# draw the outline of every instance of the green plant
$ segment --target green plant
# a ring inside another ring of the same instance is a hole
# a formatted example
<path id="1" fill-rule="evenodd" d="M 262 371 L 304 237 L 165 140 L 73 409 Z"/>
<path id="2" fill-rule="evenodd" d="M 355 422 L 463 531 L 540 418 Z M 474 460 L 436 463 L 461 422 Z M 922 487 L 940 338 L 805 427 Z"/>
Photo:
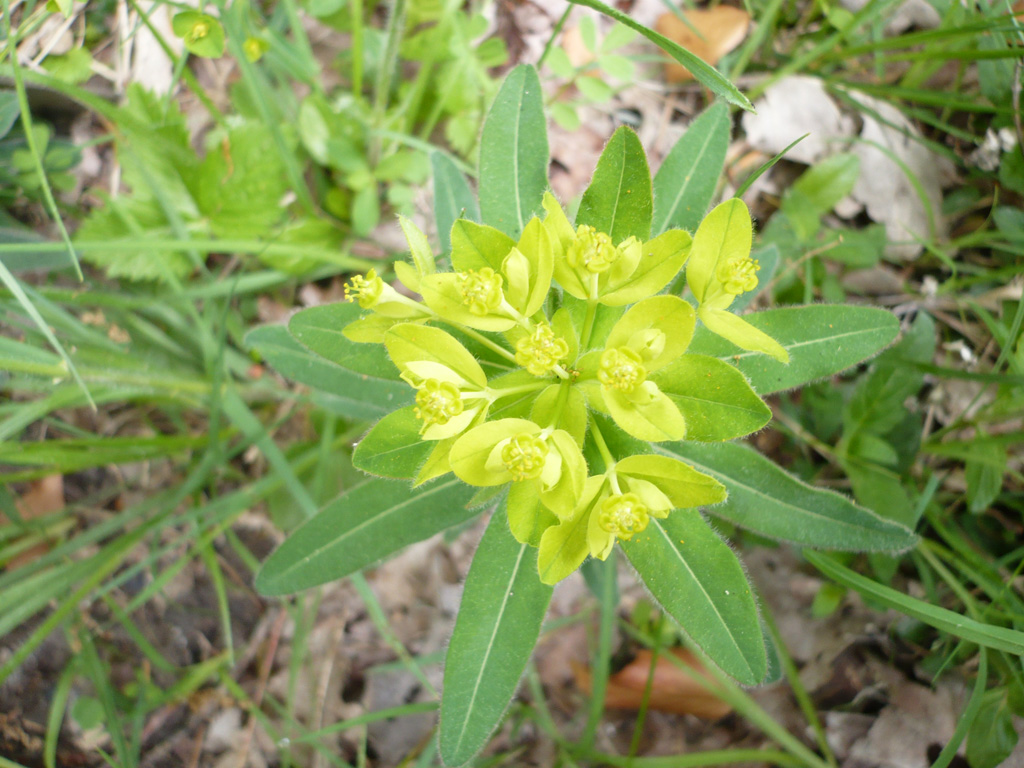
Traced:
<path id="1" fill-rule="evenodd" d="M 652 181 L 640 142 L 629 128 L 619 129 L 606 146 L 573 225 L 546 187 L 547 141 L 536 70 L 522 65 L 509 74 L 491 110 L 481 140 L 479 195 L 482 222 L 439 217 L 439 230 L 450 227 L 452 272 L 440 271 L 424 234 L 403 219 L 413 263 L 396 262 L 397 278 L 422 301 L 398 292 L 373 271 L 348 283 L 349 302 L 299 312 L 289 323 L 295 355 L 274 360 L 282 372 L 308 382 L 311 359 L 334 368 L 330 389 L 352 400 L 382 402 L 389 411 L 358 444 L 354 465 L 378 477 L 353 487 L 297 530 L 265 563 L 255 582 L 264 594 L 286 594 L 356 572 L 408 544 L 470 519 L 484 509 L 496 509 L 473 561 L 446 664 L 439 744 L 446 764 L 463 765 L 483 746 L 505 709 L 535 643 L 554 584 L 592 557 L 613 568 L 616 541 L 660 604 L 717 667 L 746 685 L 759 684 L 768 674 L 769 655 L 751 590 L 736 556 L 695 508 L 766 536 L 826 549 L 897 551 L 913 545 L 913 532 L 831 493 L 806 486 L 748 448 L 728 442 L 762 428 L 772 415 L 760 397 L 843 370 L 874 354 L 894 340 L 898 325 L 889 313 L 874 308 L 821 305 L 770 310 L 740 317 L 728 310 L 737 296 L 757 289 L 757 262 L 750 258 L 752 222 L 740 200 L 725 201 L 702 219 L 693 236 L 673 224 L 708 208 L 713 187 L 689 188 L 684 157 Z M 663 292 L 683 267 L 694 303 Z M 717 144 L 712 136 L 688 135 L 686 141 Z M 722 123 L 705 119 L 704 130 L 717 130 Z"/>

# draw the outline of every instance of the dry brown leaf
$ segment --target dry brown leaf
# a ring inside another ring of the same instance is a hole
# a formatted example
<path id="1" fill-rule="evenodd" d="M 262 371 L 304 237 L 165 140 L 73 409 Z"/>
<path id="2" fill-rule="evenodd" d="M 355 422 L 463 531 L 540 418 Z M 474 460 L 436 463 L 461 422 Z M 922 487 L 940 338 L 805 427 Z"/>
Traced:
<path id="1" fill-rule="evenodd" d="M 666 13 L 659 17 L 656 26 L 657 31 L 693 53 L 709 64 L 714 65 L 725 55 L 738 46 L 746 36 L 750 25 L 750 16 L 745 10 L 725 5 L 719 5 L 709 9 L 691 9 L 681 11 L 691 26 L 689 26 L 672 13 Z M 674 61 L 666 62 L 664 70 L 667 82 L 677 83 L 691 81 L 694 77 L 687 69 Z"/>
<path id="2" fill-rule="evenodd" d="M 717 720 L 732 711 L 732 707 L 711 693 L 689 673 L 675 664 L 666 654 L 662 654 L 656 659 L 648 709 L 677 714 L 689 714 L 709 720 Z M 638 710 L 641 706 L 651 667 L 651 651 L 642 648 L 630 663 L 609 677 L 605 698 L 606 707 Z M 686 649 L 676 648 L 667 652 L 701 673 L 705 678 L 712 680 L 696 657 Z M 589 693 L 591 689 L 591 674 L 589 669 L 578 663 L 573 663 L 573 671 L 578 687 Z"/>
<path id="3" fill-rule="evenodd" d="M 65 504 L 63 476 L 58 474 L 46 476 L 32 482 L 28 491 L 17 500 L 16 505 L 19 513 L 23 519 L 30 520 L 56 512 L 64 508 Z M 43 542 L 15 555 L 7 564 L 8 570 L 14 570 L 21 566 L 31 562 L 48 551 L 49 547 Z M 6 517 L 0 512 L 0 523 L 6 523 Z"/>

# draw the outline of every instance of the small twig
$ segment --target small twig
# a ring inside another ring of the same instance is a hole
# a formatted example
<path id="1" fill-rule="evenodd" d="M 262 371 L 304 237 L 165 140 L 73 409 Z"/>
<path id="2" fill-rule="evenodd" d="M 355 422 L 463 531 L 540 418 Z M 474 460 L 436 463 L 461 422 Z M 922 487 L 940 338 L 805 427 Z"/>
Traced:
<path id="1" fill-rule="evenodd" d="M 269 638 L 268 646 L 261 665 L 256 694 L 253 700 L 253 709 L 259 709 L 265 694 L 274 659 L 287 617 L 287 612 L 281 609 L 272 627 Z M 238 768 L 245 768 L 248 762 L 248 756 L 251 746 L 257 721 L 256 716 L 250 715 L 242 745 L 239 755 Z"/>

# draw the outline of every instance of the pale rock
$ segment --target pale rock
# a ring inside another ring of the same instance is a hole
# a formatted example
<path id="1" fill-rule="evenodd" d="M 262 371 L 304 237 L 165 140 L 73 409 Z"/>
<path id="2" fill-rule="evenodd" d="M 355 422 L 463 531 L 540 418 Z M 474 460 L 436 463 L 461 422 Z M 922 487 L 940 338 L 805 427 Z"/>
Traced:
<path id="1" fill-rule="evenodd" d="M 905 0 L 887 19 L 883 32 L 888 36 L 899 35 L 912 28 L 924 30 L 937 28 L 941 23 L 941 16 L 928 0 Z M 855 13 L 863 9 L 867 4 L 868 0 L 841 0 L 841 5 L 850 12 Z"/>
<path id="2" fill-rule="evenodd" d="M 786 159 L 810 165 L 837 151 L 834 140 L 851 137 L 855 129 L 852 120 L 842 113 L 833 99 L 827 94 L 820 78 L 804 76 L 789 76 L 770 86 L 755 104 L 756 114 L 748 112 L 743 115 L 742 124 L 749 144 L 769 156 L 775 156 L 803 134 L 810 134 L 786 154 Z"/>
<path id="3" fill-rule="evenodd" d="M 857 99 L 865 108 L 861 140 L 850 150 L 860 158 L 860 174 L 851 194 L 853 198 L 864 204 L 870 218 L 885 225 L 889 244 L 886 250 L 887 256 L 908 260 L 916 258 L 924 248 L 918 242 L 942 237 L 945 233 L 945 223 L 941 217 L 942 187 L 953 175 L 952 166 L 947 160 L 936 155 L 915 138 L 919 136 L 916 129 L 899 110 L 887 103 L 858 93 Z M 928 201 L 928 208 L 918 194 L 904 167 L 917 179 Z M 867 110 L 875 112 L 884 122 L 875 119 Z"/>

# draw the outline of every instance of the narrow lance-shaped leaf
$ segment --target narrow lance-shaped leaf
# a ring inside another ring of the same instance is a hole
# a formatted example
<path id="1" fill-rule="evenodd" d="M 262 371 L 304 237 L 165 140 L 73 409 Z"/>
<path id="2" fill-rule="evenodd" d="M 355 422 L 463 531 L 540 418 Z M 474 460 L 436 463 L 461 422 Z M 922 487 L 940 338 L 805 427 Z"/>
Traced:
<path id="1" fill-rule="evenodd" d="M 755 600 L 736 555 L 709 527 L 697 510 L 676 509 L 664 519 L 652 519 L 645 531 L 621 543 L 626 555 L 656 599 L 717 666 L 743 684 L 752 685 L 761 683 L 767 675 L 767 657 Z"/>
<path id="2" fill-rule="evenodd" d="M 502 503 L 495 513 L 481 541 L 468 574 L 457 620 L 446 658 L 440 721 L 440 752 L 446 766 L 464 765 L 483 747 L 501 720 L 536 643 L 552 592 L 552 587 L 542 584 L 537 576 L 537 549 L 513 539 Z"/>
<path id="3" fill-rule="evenodd" d="M 289 332 L 305 347 L 336 365 L 365 376 L 395 381 L 399 380 L 398 370 L 391 363 L 383 346 L 379 344 L 356 343 L 345 337 L 342 331 L 346 325 L 359 318 L 362 312 L 357 303 L 338 302 L 302 310 L 291 317 L 288 326 Z"/>
<path id="4" fill-rule="evenodd" d="M 431 152 L 431 162 L 433 175 L 435 220 L 442 253 L 449 253 L 452 249 L 450 232 L 455 221 L 461 218 L 476 222 L 480 220 L 479 204 L 466 179 L 450 157 L 440 152 Z"/>
<path id="5" fill-rule="evenodd" d="M 642 241 L 649 239 L 653 206 L 651 181 L 645 153 L 637 135 L 630 127 L 623 126 L 616 130 L 606 146 L 599 160 L 591 183 L 583 195 L 576 220 L 577 225 L 590 225 L 599 231 L 608 233 L 615 245 L 633 236 Z"/>
<path id="6" fill-rule="evenodd" d="M 370 379 L 365 375 L 353 372 L 315 354 L 295 340 L 285 327 L 280 325 L 269 325 L 254 329 L 245 336 L 246 347 L 257 351 L 278 372 L 285 377 L 335 396 L 346 414 L 359 419 L 379 418 L 388 412 L 409 402 L 414 391 L 403 382 Z"/>
<path id="7" fill-rule="evenodd" d="M 398 479 L 407 479 L 415 477 L 419 468 L 426 460 L 436 445 L 435 441 L 423 440 L 419 433 L 423 423 L 415 417 L 414 407 L 410 406 L 392 412 L 377 422 L 356 446 L 352 458 L 354 466 L 366 472 L 380 476 Z"/>
<path id="8" fill-rule="evenodd" d="M 729 113 L 725 103 L 719 102 L 710 107 L 694 120 L 663 161 L 653 180 L 654 208 L 652 231 L 656 235 L 669 228 L 679 228 L 694 232 L 710 203 L 723 168 L 730 137 Z"/>
<path id="9" fill-rule="evenodd" d="M 455 479 L 442 479 L 413 490 L 405 483 L 372 479 L 351 489 L 329 504 L 293 533 L 267 560 L 256 576 L 255 587 L 260 593 L 268 596 L 289 594 L 341 578 L 368 566 L 402 548 L 465 521 L 478 513 L 465 508 L 474 490 Z"/>
<path id="10" fill-rule="evenodd" d="M 777 341 L 789 353 L 790 361 L 787 365 L 759 353 L 738 351 L 731 343 L 699 327 L 688 351 L 716 357 L 735 365 L 748 379 L 755 390 L 762 395 L 793 388 L 842 371 L 872 356 L 890 344 L 898 335 L 899 323 L 893 314 L 883 309 L 844 305 L 813 305 L 800 307 L 788 307 L 744 315 L 743 319 Z"/>
<path id="11" fill-rule="evenodd" d="M 897 551 L 913 546 L 916 536 L 902 525 L 886 520 L 833 491 L 813 488 L 800 481 L 749 447 L 739 444 L 699 445 L 692 442 L 656 446 L 657 451 L 680 458 L 723 483 L 730 493 L 727 501 L 709 510 L 713 515 L 764 536 L 817 548 L 856 551 Z"/>
<path id="12" fill-rule="evenodd" d="M 484 222 L 517 239 L 530 218 L 540 211 L 543 194 L 547 187 L 549 153 L 540 82 L 535 68 L 529 65 L 519 65 L 508 74 L 487 116 L 481 136 L 479 168 L 480 211 Z"/>
<path id="13" fill-rule="evenodd" d="M 665 51 L 690 71 L 700 83 L 733 104 L 749 111 L 754 111 L 751 102 L 724 76 L 697 56 L 669 39 L 634 20 L 627 15 L 604 3 L 597 0 L 569 0 L 575 4 L 591 8 L 598 11 L 635 30 Z"/>

